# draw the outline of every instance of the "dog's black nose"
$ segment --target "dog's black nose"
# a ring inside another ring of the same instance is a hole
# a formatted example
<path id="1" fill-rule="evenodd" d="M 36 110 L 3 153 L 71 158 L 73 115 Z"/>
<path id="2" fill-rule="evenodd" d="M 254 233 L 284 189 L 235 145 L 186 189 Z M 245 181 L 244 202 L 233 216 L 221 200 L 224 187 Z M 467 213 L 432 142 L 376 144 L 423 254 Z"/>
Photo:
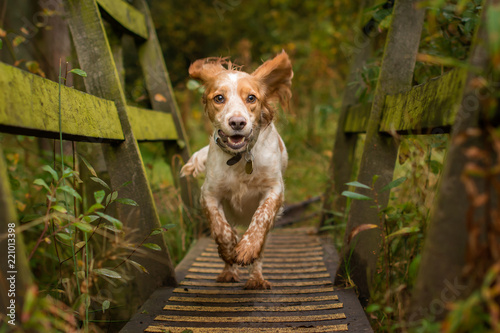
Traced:
<path id="1" fill-rule="evenodd" d="M 236 117 L 231 117 L 229 120 L 229 124 L 232 129 L 235 130 L 239 130 L 243 129 L 246 125 L 247 123 L 245 118 L 244 117 L 234 116 Z"/>

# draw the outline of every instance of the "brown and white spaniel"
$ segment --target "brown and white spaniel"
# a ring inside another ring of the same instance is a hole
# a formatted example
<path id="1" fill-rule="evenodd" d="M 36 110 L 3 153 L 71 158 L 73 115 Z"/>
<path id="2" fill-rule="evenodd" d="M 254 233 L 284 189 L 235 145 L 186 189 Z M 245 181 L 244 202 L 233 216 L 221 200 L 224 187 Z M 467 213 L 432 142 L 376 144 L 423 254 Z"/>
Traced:
<path id="1" fill-rule="evenodd" d="M 225 264 L 223 271 L 217 278 L 217 282 L 234 282 L 239 281 L 237 265 L 250 266 L 250 277 L 245 286 L 246 289 L 270 289 L 271 285 L 262 275 L 262 253 L 267 235 L 282 208 L 284 200 L 284 187 L 283 174 L 287 166 L 288 156 L 285 146 L 273 123 L 275 116 L 275 102 L 287 107 L 291 94 L 291 81 L 293 74 L 291 63 L 287 54 L 283 52 L 274 58 L 265 62 L 251 74 L 238 70 L 229 63 L 221 59 L 208 58 L 195 61 L 189 68 L 189 73 L 192 78 L 202 81 L 205 88 L 203 99 L 206 113 L 214 128 L 209 145 L 194 153 L 181 172 L 183 176 L 192 175 L 196 177 L 199 173 L 206 171 L 206 178 L 201 190 L 201 203 L 205 214 L 209 221 L 212 235 L 218 245 L 218 251 Z M 241 240 L 232 226 L 238 224 L 249 225 Z"/>

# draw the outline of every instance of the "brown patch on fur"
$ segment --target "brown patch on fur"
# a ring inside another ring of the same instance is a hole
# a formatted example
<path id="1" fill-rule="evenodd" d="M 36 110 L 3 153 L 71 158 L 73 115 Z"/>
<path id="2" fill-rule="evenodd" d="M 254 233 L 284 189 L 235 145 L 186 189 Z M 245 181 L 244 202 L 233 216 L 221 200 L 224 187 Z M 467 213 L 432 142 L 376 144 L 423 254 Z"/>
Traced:
<path id="1" fill-rule="evenodd" d="M 228 88 L 222 87 L 216 87 L 215 83 L 211 80 L 205 83 L 205 92 L 203 96 L 203 102 L 205 106 L 205 111 L 213 124 L 215 121 L 215 115 L 219 112 L 224 108 L 224 104 L 217 104 L 213 101 L 213 97 L 219 94 L 226 96 Z"/>
<path id="2" fill-rule="evenodd" d="M 234 260 L 240 265 L 245 266 L 250 264 L 260 258 L 267 234 L 272 226 L 276 217 L 283 203 L 283 199 L 280 195 L 277 199 L 275 194 L 272 196 L 268 197 L 260 207 L 256 211 L 252 219 L 252 222 L 235 249 L 236 255 Z"/>
<path id="3" fill-rule="evenodd" d="M 261 81 L 263 85 L 267 87 L 266 95 L 268 100 L 277 99 L 284 107 L 288 107 L 288 103 L 291 96 L 291 80 L 293 77 L 293 72 L 291 63 L 288 56 L 284 51 L 271 60 L 267 61 L 251 74 L 253 76 Z"/>
<path id="4" fill-rule="evenodd" d="M 235 249 L 236 254 L 235 259 L 236 262 L 243 266 L 251 265 L 250 264 L 260 257 L 260 252 L 261 248 L 258 245 L 251 241 L 246 239 L 242 239 L 237 245 Z"/>
<path id="5" fill-rule="evenodd" d="M 191 64 L 188 71 L 190 76 L 194 79 L 204 81 L 206 81 L 213 77 L 225 69 L 222 65 L 224 59 L 210 58 L 200 59 Z"/>
<path id="6" fill-rule="evenodd" d="M 202 200 L 202 205 L 205 216 L 208 218 L 210 225 L 212 236 L 215 240 L 218 245 L 218 249 L 219 255 L 224 261 L 226 263 L 230 265 L 234 264 L 234 248 L 239 240 L 235 231 L 227 222 L 216 207 L 212 207 L 208 206 L 205 200 Z"/>
<path id="7" fill-rule="evenodd" d="M 283 141 L 280 137 L 279 140 L 279 148 L 281 153 L 283 153 L 286 149 Z"/>

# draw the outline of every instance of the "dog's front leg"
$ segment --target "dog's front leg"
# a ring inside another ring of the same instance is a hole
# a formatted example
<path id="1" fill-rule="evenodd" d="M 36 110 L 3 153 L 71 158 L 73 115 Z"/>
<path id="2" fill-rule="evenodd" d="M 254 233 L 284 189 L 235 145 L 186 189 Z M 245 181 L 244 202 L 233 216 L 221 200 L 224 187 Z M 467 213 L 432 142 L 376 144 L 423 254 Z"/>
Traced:
<path id="1" fill-rule="evenodd" d="M 212 236 L 217 244 L 220 257 L 224 260 L 225 266 L 222 273 L 217 278 L 217 282 L 235 282 L 239 281 L 238 270 L 234 260 L 234 249 L 238 241 L 238 237 L 236 231 L 230 226 L 225 217 L 220 201 L 210 195 L 202 195 L 202 206 L 205 214 L 209 221 Z"/>
<path id="2" fill-rule="evenodd" d="M 235 249 L 236 253 L 235 262 L 244 266 L 251 264 L 260 257 L 266 238 L 267 234 L 272 226 L 282 206 L 284 197 L 283 192 L 283 187 L 281 184 L 268 192 L 257 209 L 247 230 L 238 244 Z"/>

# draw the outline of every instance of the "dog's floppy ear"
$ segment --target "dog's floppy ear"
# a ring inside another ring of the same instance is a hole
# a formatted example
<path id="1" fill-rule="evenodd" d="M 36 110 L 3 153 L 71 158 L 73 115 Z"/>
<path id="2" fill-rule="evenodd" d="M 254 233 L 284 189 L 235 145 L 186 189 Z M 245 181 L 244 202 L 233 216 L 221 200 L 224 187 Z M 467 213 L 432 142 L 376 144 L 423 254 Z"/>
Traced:
<path id="1" fill-rule="evenodd" d="M 292 94 L 291 93 L 291 80 L 293 77 L 293 72 L 291 63 L 289 58 L 285 51 L 283 51 L 273 59 L 266 61 L 251 74 L 260 81 L 264 86 L 266 95 L 268 99 L 279 101 L 283 107 L 287 107 Z"/>
<path id="2" fill-rule="evenodd" d="M 222 59 L 218 58 L 208 58 L 204 59 L 200 59 L 191 64 L 189 68 L 189 75 L 194 79 L 202 81 L 204 83 L 206 82 L 219 73 L 225 68 L 222 65 Z"/>

